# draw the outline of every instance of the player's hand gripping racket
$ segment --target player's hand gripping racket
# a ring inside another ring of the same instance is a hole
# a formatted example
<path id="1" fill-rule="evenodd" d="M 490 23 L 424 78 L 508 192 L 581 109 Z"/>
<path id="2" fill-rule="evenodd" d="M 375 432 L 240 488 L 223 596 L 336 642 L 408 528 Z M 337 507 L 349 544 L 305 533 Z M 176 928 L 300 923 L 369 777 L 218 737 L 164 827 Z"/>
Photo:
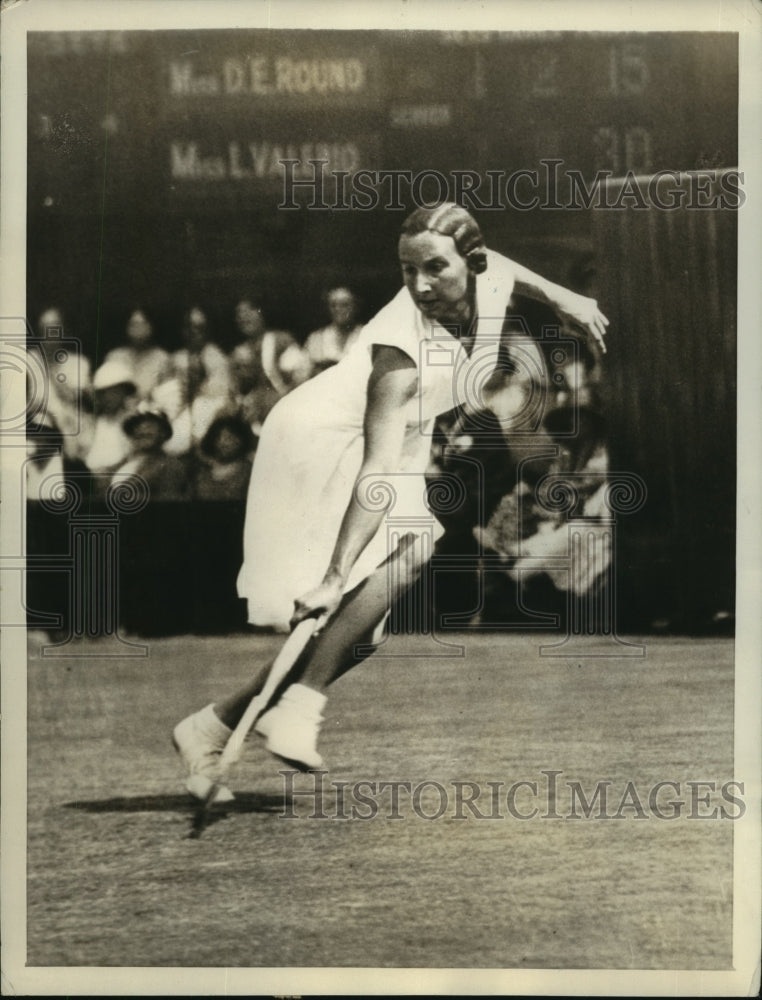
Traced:
<path id="1" fill-rule="evenodd" d="M 203 832 L 209 812 L 230 769 L 240 758 L 246 737 L 260 714 L 265 710 L 272 695 L 293 666 L 314 634 L 322 628 L 327 618 L 324 614 L 321 618 L 313 617 L 302 620 L 292 630 L 275 659 L 260 693 L 253 697 L 230 737 L 221 755 L 217 775 L 200 803 L 194 819 L 190 837 L 196 840 Z"/>

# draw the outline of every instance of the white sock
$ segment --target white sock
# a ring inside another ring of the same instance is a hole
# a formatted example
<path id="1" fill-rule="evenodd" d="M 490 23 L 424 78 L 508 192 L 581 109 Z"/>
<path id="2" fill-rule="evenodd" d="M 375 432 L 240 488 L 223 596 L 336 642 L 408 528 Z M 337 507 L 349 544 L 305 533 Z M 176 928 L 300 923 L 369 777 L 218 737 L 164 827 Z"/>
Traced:
<path id="1" fill-rule="evenodd" d="M 320 692 L 301 683 L 294 683 L 288 687 L 283 696 L 284 700 L 289 701 L 310 713 L 320 717 L 327 700 L 326 696 Z"/>

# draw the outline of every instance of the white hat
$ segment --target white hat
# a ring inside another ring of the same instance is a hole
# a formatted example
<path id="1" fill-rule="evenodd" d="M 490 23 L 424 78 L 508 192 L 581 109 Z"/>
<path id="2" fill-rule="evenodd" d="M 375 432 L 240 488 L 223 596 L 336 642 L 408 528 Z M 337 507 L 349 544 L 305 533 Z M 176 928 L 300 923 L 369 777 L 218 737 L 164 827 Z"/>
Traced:
<path id="1" fill-rule="evenodd" d="M 93 377 L 93 387 L 95 390 L 104 389 L 122 384 L 128 384 L 135 388 L 135 385 L 132 372 L 126 365 L 118 361 L 111 360 L 107 361 L 96 370 Z"/>

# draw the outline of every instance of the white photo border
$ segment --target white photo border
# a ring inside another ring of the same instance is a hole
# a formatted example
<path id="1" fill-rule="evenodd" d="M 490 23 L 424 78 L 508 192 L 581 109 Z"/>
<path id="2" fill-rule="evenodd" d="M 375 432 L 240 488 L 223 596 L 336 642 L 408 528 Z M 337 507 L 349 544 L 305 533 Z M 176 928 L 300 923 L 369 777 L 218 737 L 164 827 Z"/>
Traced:
<path id="1" fill-rule="evenodd" d="M 111 30 L 227 27 L 499 30 L 738 31 L 740 39 L 740 165 L 747 202 L 739 211 L 738 495 L 735 772 L 745 783 L 746 815 L 734 824 L 734 870 L 733 971 L 511 970 L 297 969 L 138 968 L 34 968 L 25 966 L 26 651 L 23 629 L 6 629 L 3 635 L 2 877 L 3 991 L 8 995 L 150 995 L 252 995 L 421 993 L 425 994 L 708 995 L 755 995 L 759 987 L 760 917 L 760 704 L 762 525 L 760 454 L 762 355 L 760 344 L 762 233 L 759 124 L 762 119 L 762 4 L 757 0 L 680 0 L 675 3 L 575 0 L 563 4 L 549 0 L 467 0 L 451 5 L 444 0 L 388 0 L 362 3 L 248 0 L 68 0 L 32 0 L 4 5 L 2 13 L 2 202 L 0 208 L 0 294 L 4 316 L 25 316 L 26 32 L 33 30 Z M 2 449 L 3 486 L 2 525 L 3 552 L 13 551 L 21 522 L 20 491 L 9 488 L 20 476 L 23 449 Z M 3 371 L 2 403 L 8 413 L 24 411 L 25 380 Z"/>

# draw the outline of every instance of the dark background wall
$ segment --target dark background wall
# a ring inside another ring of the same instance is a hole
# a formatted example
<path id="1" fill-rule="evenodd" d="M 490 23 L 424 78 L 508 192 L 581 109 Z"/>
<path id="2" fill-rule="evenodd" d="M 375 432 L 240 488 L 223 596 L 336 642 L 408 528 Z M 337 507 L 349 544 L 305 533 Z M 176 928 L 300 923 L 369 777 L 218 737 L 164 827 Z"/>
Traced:
<path id="1" fill-rule="evenodd" d="M 709 211 L 629 211 L 596 213 L 594 227 L 599 259 L 607 261 L 599 272 L 600 293 L 616 334 L 616 361 L 609 364 L 606 385 L 612 467 L 637 472 L 647 484 L 648 501 L 622 531 L 620 578 L 624 606 L 648 608 L 653 619 L 663 617 L 666 606 L 673 622 L 710 622 L 714 615 L 733 606 L 735 560 L 736 402 L 736 218 L 733 213 Z"/>
<path id="2" fill-rule="evenodd" d="M 733 168 L 737 157 L 737 37 L 732 34 L 680 34 L 223 31 L 44 33 L 28 36 L 28 310 L 31 318 L 51 303 L 64 306 L 68 335 L 79 337 L 95 363 L 122 337 L 127 310 L 136 302 L 153 307 L 161 341 L 176 344 L 182 309 L 197 300 L 208 308 L 218 340 L 229 344 L 234 299 L 249 288 L 264 295 L 270 323 L 304 335 L 324 321 L 319 294 L 332 281 L 348 281 L 362 294 L 367 317 L 397 289 L 396 234 L 409 205 L 368 211 L 284 210 L 281 156 L 327 156 L 332 169 L 475 171 L 480 175 L 539 168 L 539 160 L 557 158 L 590 181 L 598 170 L 646 176 L 663 169 L 690 171 Z M 615 463 L 647 480 L 650 501 L 628 530 L 629 553 L 621 575 L 631 598 L 663 588 L 671 617 L 702 620 L 732 602 L 735 484 L 735 217 L 731 211 L 682 212 L 545 209 L 522 211 L 505 206 L 476 213 L 490 245 L 553 278 L 596 295 L 613 322 L 606 368 Z"/>
<path id="3" fill-rule="evenodd" d="M 736 161 L 737 39 L 733 34 L 520 34 L 222 30 L 216 31 L 32 34 L 29 43 L 29 309 L 60 299 L 72 310 L 71 324 L 92 353 L 122 336 L 117 322 L 133 300 L 149 299 L 165 315 L 165 336 L 175 334 L 175 310 L 190 299 L 205 298 L 227 323 L 232 297 L 252 284 L 267 293 L 273 321 L 305 334 L 319 319 L 319 293 L 327 281 L 347 277 L 360 286 L 372 311 L 397 287 L 394 247 L 404 209 L 348 212 L 278 210 L 284 184 L 280 156 L 328 155 L 330 169 L 475 171 L 537 169 L 541 159 L 563 159 L 562 171 L 579 170 L 589 180 L 597 170 L 643 174 L 667 168 L 733 167 Z M 563 277 L 576 257 L 592 248 L 590 211 L 480 212 L 480 220 L 492 245 Z M 338 66 L 338 78 L 300 76 L 321 60 Z"/>

